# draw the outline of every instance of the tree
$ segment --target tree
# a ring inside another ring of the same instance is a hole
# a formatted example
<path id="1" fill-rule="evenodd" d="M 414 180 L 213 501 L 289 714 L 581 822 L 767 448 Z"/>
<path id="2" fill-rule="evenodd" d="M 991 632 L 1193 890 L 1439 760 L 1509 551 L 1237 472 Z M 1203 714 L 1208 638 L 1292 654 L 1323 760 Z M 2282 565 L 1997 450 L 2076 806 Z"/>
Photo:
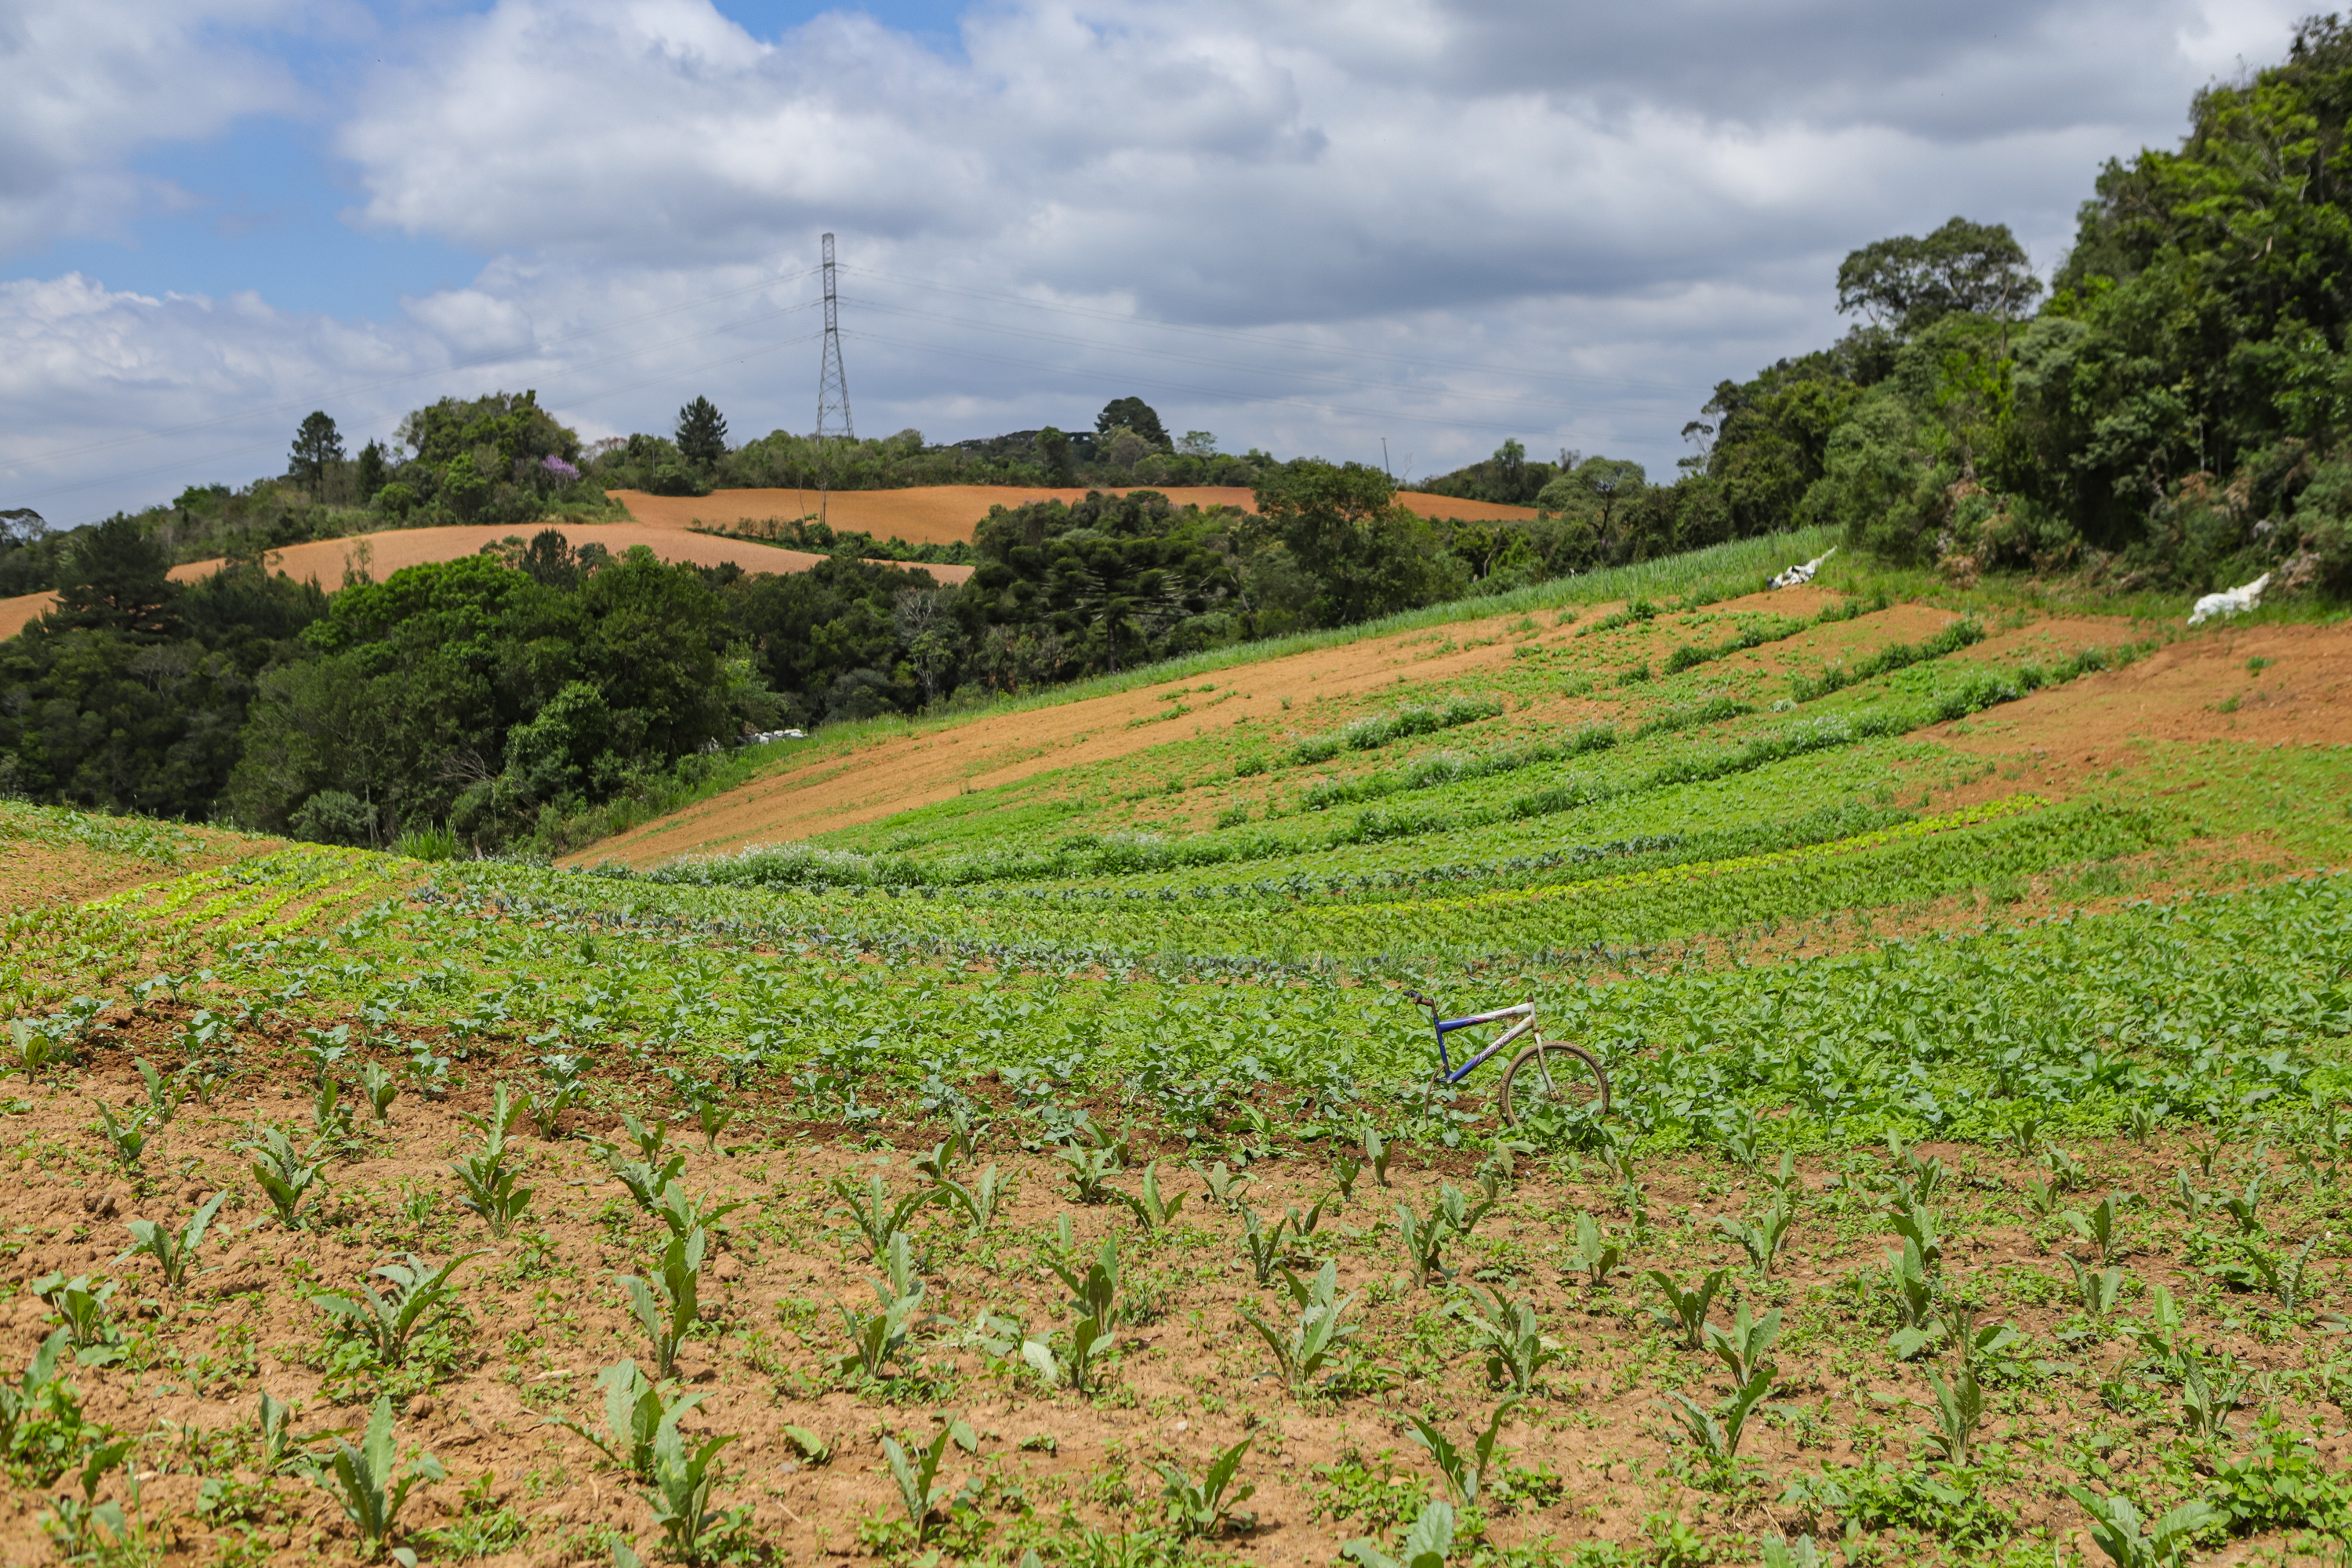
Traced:
<path id="1" fill-rule="evenodd" d="M 1072 476 L 1071 441 L 1067 434 L 1049 425 L 1039 431 L 1035 438 L 1036 451 L 1051 476 L 1058 482 L 1066 483 Z"/>
<path id="2" fill-rule="evenodd" d="M 705 468 L 714 467 L 727 455 L 727 420 L 707 397 L 699 396 L 679 410 L 675 433 L 676 443 L 682 455 L 691 462 Z"/>
<path id="3" fill-rule="evenodd" d="M 1108 437 L 1113 430 L 1123 427 L 1131 430 L 1159 450 L 1170 450 L 1172 444 L 1157 413 L 1139 397 L 1129 396 L 1108 403 L 1096 420 L 1096 433 L 1098 438 Z"/>
<path id="4" fill-rule="evenodd" d="M 1979 225 L 1956 216 L 1924 238 L 1902 236 L 1883 239 L 1848 254 L 1838 273 L 1838 308 L 1841 312 L 1863 311 L 1874 321 L 1906 335 L 1915 334 L 1947 314 L 1961 311 L 2014 319 L 2041 293 L 2042 284 L 2031 270 L 2026 255 L 2006 225 Z"/>
<path id="5" fill-rule="evenodd" d="M 363 505 L 372 500 L 384 487 L 387 481 L 387 467 L 384 449 L 379 441 L 371 439 L 360 453 L 356 462 L 354 478 L 358 500 Z"/>
<path id="6" fill-rule="evenodd" d="M 118 514 L 82 534 L 74 543 L 58 593 L 58 605 L 45 618 L 54 629 L 107 629 L 137 638 L 162 637 L 173 629 L 175 620 L 171 606 L 180 589 L 168 579 L 169 554 L 129 517 Z"/>
<path id="7" fill-rule="evenodd" d="M 43 538 L 47 532 L 46 521 L 37 511 L 29 508 L 0 509 L 0 543 L 32 543 Z"/>
<path id="8" fill-rule="evenodd" d="M 334 420 L 323 411 L 313 411 L 301 421 L 291 447 L 289 475 L 315 490 L 323 483 L 330 465 L 343 460 L 345 452 Z"/>
<path id="9" fill-rule="evenodd" d="M 1429 584 L 1431 543 L 1426 525 L 1408 510 L 1394 503 L 1394 485 L 1381 469 L 1351 462 L 1341 467 L 1317 460 L 1300 460 L 1265 478 L 1254 489 L 1261 528 L 1272 531 L 1318 584 L 1317 617 L 1325 625 L 1349 624 L 1424 602 Z"/>

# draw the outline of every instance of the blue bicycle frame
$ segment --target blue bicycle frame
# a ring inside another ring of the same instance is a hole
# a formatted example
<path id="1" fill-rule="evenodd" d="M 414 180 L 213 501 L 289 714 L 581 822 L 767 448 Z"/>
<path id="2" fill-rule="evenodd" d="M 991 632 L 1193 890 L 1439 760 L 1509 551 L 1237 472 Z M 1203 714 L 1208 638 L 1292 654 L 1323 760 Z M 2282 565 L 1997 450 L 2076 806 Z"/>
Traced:
<path id="1" fill-rule="evenodd" d="M 1490 1058 L 1533 1029 L 1536 1022 L 1534 1005 L 1531 1001 L 1488 1012 L 1449 1020 L 1439 1019 L 1437 1003 L 1415 991 L 1405 993 L 1412 1000 L 1430 1010 L 1441 1057 L 1440 1082 L 1457 1083 Z M 1451 1062 L 1445 1037 L 1455 1030 L 1499 1022 L 1515 1017 L 1520 1020 L 1455 1068 Z"/>

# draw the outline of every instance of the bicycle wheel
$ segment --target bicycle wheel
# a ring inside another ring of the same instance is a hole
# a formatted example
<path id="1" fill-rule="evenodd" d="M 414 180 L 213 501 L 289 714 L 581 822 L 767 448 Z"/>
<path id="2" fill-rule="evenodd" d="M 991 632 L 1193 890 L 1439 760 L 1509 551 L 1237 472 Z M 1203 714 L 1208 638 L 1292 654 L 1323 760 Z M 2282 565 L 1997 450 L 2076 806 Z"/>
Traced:
<path id="1" fill-rule="evenodd" d="M 1500 1113 L 1507 1125 L 1517 1125 L 1523 1118 L 1547 1106 L 1596 1117 L 1607 1115 L 1611 1094 L 1606 1072 L 1595 1058 L 1577 1047 L 1538 1038 L 1515 1057 L 1504 1072 L 1498 1093 Z"/>

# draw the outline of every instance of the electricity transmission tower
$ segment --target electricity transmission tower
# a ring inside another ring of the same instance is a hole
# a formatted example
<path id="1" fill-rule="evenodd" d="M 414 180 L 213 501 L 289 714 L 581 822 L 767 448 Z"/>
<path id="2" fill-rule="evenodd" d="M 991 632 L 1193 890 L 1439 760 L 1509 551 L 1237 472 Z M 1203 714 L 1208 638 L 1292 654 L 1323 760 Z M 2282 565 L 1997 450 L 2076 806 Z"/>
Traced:
<path id="1" fill-rule="evenodd" d="M 822 241 L 824 310 L 824 334 L 816 435 L 820 442 L 831 435 L 855 439 L 838 332 L 835 236 L 826 232 Z"/>
<path id="2" fill-rule="evenodd" d="M 824 330 L 817 420 L 814 439 L 817 450 L 820 493 L 819 525 L 825 523 L 833 452 L 833 437 L 855 440 L 838 331 L 835 237 L 829 231 L 822 237 Z"/>

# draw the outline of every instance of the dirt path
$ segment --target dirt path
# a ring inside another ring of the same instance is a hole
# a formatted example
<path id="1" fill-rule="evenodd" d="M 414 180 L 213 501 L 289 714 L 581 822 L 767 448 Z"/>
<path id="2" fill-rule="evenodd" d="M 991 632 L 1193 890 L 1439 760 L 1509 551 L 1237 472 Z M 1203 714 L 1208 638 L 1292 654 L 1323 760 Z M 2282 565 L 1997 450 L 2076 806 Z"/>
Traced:
<path id="1" fill-rule="evenodd" d="M 1089 492 L 1081 488 L 946 485 L 896 489 L 834 492 L 825 500 L 824 521 L 836 531 L 864 531 L 883 541 L 895 537 L 915 544 L 967 542 L 992 506 L 1013 507 L 1038 500 L 1076 501 Z M 659 497 L 629 489 L 608 492 L 641 521 L 681 529 L 696 523 L 716 528 L 817 516 L 820 497 L 814 489 L 721 489 L 705 497 Z M 1474 521 L 1531 520 L 1534 509 L 1402 491 L 1397 499 L 1423 516 Z M 1135 487 L 1117 490 L 1156 489 L 1176 505 L 1228 506 L 1255 510 L 1254 494 L 1247 487 Z"/>

